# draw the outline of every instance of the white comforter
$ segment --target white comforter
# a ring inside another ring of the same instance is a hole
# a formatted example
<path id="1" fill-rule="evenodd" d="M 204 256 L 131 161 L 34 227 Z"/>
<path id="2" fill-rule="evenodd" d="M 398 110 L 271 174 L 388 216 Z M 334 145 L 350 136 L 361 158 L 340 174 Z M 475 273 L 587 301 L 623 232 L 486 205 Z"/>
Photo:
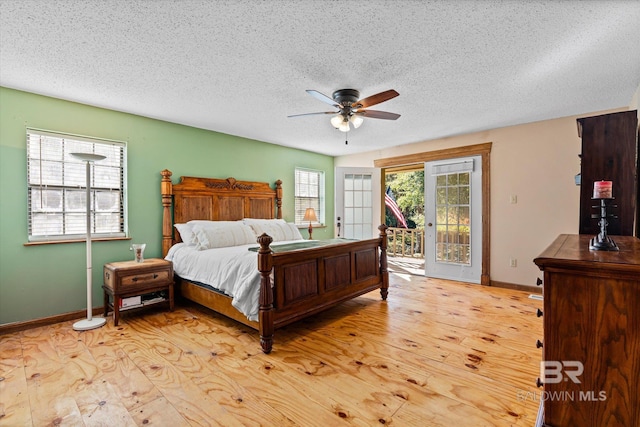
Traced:
<path id="1" fill-rule="evenodd" d="M 258 321 L 260 278 L 257 261 L 257 252 L 248 250 L 252 247 L 259 247 L 255 244 L 212 249 L 197 251 L 194 245 L 180 243 L 171 247 L 165 259 L 172 261 L 175 274 L 186 280 L 198 282 L 208 285 L 232 297 L 232 305 L 252 321 Z M 293 241 L 277 242 L 281 244 L 292 243 Z"/>

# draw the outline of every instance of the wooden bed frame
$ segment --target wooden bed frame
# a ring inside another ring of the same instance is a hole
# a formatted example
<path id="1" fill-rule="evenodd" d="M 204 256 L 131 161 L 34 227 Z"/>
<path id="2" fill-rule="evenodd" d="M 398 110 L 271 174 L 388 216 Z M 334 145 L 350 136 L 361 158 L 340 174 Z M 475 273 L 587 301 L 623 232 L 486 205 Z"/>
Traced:
<path id="1" fill-rule="evenodd" d="M 221 293 L 210 290 L 176 276 L 177 289 L 182 296 L 251 327 L 259 331 L 261 347 L 265 354 L 272 351 L 274 330 L 376 289 L 380 288 L 382 300 L 386 300 L 388 291 L 387 248 L 386 226 L 381 224 L 379 238 L 328 245 L 302 250 L 274 253 L 271 248 L 272 238 L 265 234 L 258 237 L 257 267 L 261 275 L 258 322 L 249 321 L 245 316 L 231 305 L 231 298 Z M 268 183 L 244 181 L 238 181 L 234 178 L 220 179 L 189 177 L 181 177 L 180 183 L 173 185 L 171 180 L 172 172 L 163 169 L 161 185 L 163 211 L 162 234 L 162 253 L 164 258 L 172 245 L 180 241 L 179 233 L 175 233 L 173 224 L 185 223 L 191 220 L 240 220 L 244 218 L 282 218 L 282 195 L 281 180 L 276 181 L 274 190 Z"/>

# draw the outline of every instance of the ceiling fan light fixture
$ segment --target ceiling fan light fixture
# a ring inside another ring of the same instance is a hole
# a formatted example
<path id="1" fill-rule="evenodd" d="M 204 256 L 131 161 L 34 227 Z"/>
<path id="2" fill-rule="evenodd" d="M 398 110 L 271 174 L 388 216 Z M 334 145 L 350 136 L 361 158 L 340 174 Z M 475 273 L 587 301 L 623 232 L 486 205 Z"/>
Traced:
<path id="1" fill-rule="evenodd" d="M 353 114 L 349 119 L 351 123 L 354 127 L 355 129 L 359 128 L 362 123 L 363 123 L 364 119 L 363 117 L 359 115 Z"/>
<path id="2" fill-rule="evenodd" d="M 347 115 L 342 114 L 338 116 L 341 120 L 338 126 L 337 125 L 337 129 L 343 132 L 348 132 L 350 129 L 349 123 L 349 119 Z"/>
<path id="3" fill-rule="evenodd" d="M 341 114 L 337 114 L 330 119 L 331 124 L 337 129 L 339 129 L 344 120 L 343 121 L 343 117 Z"/>
<path id="4" fill-rule="evenodd" d="M 343 132 L 348 132 L 350 129 L 348 116 L 341 114 L 337 114 L 330 119 L 331 124 L 337 129 Z"/>
<path id="5" fill-rule="evenodd" d="M 392 89 L 382 92 L 360 99 L 360 91 L 353 89 L 340 89 L 333 92 L 332 97 L 327 96 L 315 90 L 307 90 L 307 92 L 315 98 L 339 110 L 337 111 L 330 111 L 291 115 L 290 117 L 296 117 L 312 115 L 322 115 L 331 114 L 330 122 L 333 127 L 345 133 L 350 131 L 351 124 L 355 130 L 360 127 L 364 121 L 365 117 L 374 119 L 395 120 L 401 115 L 384 111 L 368 110 L 366 108 L 389 100 L 398 96 L 398 92 Z"/>

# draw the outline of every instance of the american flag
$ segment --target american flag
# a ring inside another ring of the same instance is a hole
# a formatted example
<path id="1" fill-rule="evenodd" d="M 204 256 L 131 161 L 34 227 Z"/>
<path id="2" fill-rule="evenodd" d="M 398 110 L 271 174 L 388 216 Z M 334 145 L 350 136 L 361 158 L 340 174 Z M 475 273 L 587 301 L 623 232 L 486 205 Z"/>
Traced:
<path id="1" fill-rule="evenodd" d="M 385 193 L 385 205 L 389 208 L 391 212 L 397 219 L 399 224 L 403 226 L 404 228 L 408 228 L 406 221 L 398 205 L 397 204 L 389 186 L 388 186 Z"/>

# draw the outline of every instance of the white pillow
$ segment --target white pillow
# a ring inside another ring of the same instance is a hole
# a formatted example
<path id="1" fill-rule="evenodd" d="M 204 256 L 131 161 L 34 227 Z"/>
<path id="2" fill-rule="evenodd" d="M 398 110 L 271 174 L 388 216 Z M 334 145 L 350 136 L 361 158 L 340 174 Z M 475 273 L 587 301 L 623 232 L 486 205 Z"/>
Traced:
<path id="1" fill-rule="evenodd" d="M 206 224 L 199 223 L 193 224 L 193 231 L 197 239 L 196 246 L 196 250 L 203 250 L 215 248 L 237 246 L 256 243 L 256 237 L 251 228 L 239 221 L 219 221 L 215 222 L 210 222 Z"/>
<path id="2" fill-rule="evenodd" d="M 210 224 L 215 227 L 217 223 L 218 224 L 225 224 L 234 223 L 238 221 L 223 221 L 203 220 L 191 220 L 186 224 L 189 224 L 193 226 L 197 224 L 199 225 L 206 226 Z"/>
<path id="3" fill-rule="evenodd" d="M 283 219 L 267 219 L 249 218 L 245 218 L 241 221 L 244 223 L 248 225 L 259 224 L 264 224 L 281 223 L 285 223 L 287 222 Z"/>
<path id="4" fill-rule="evenodd" d="M 244 219 L 244 224 L 249 224 L 257 236 L 259 236 L 265 233 L 272 237 L 274 242 L 297 240 L 302 240 L 303 238 L 295 224 L 291 223 L 287 223 L 281 219 L 274 219 L 270 220 L 262 219 Z"/>
<path id="5" fill-rule="evenodd" d="M 288 225 L 292 236 L 292 238 L 288 240 L 302 240 L 304 239 L 300 232 L 298 227 L 293 223 L 287 223 L 287 227 Z"/>
<path id="6" fill-rule="evenodd" d="M 191 224 L 183 223 L 174 224 L 174 226 L 178 231 L 180 235 L 181 240 L 185 243 L 189 245 L 196 244 L 197 242 L 195 234 L 193 232 L 193 228 Z"/>
<path id="7" fill-rule="evenodd" d="M 194 225 L 199 224 L 206 227 L 208 224 L 212 224 L 229 223 L 227 222 L 220 221 L 200 220 L 192 220 L 185 223 L 181 223 L 173 224 L 180 234 L 181 240 L 185 243 L 190 245 L 197 244 L 197 237 L 193 230 Z"/>

